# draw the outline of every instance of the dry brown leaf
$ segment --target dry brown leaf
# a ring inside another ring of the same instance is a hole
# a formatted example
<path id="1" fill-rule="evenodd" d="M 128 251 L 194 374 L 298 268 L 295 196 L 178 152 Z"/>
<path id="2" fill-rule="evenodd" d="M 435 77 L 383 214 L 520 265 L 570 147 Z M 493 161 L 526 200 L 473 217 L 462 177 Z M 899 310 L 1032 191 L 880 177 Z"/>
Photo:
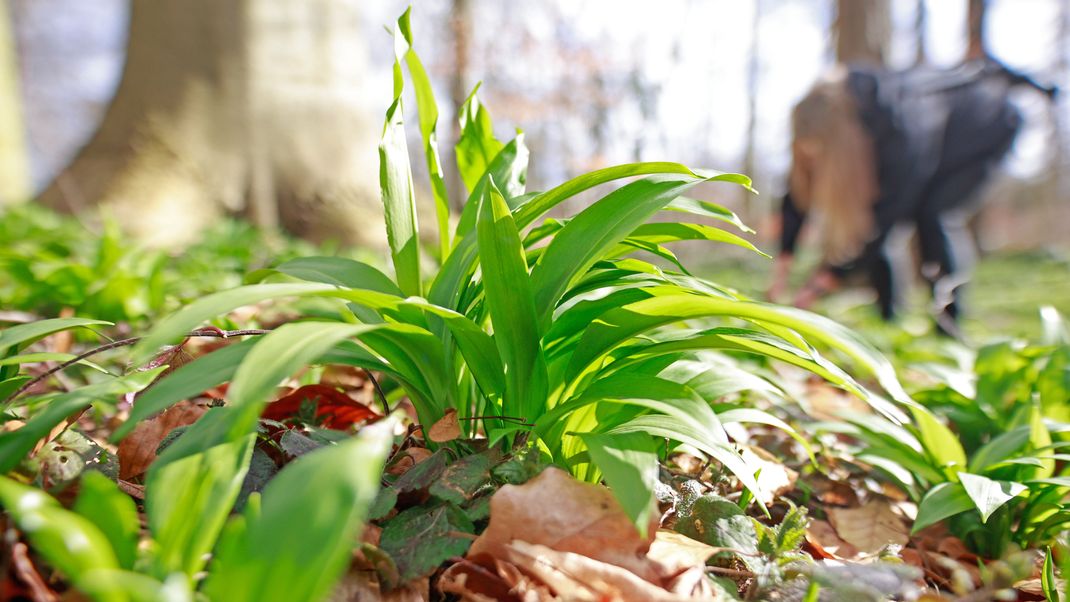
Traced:
<path id="1" fill-rule="evenodd" d="M 428 429 L 427 438 L 431 441 L 437 443 L 443 443 L 457 439 L 461 436 L 462 432 L 460 426 L 456 410 L 452 409 L 447 409 L 443 417 L 437 421 Z"/>
<path id="2" fill-rule="evenodd" d="M 840 538 L 856 547 L 861 554 L 876 554 L 890 544 L 905 545 L 909 540 L 908 530 L 903 520 L 893 509 L 886 499 L 876 499 L 856 508 L 829 508 L 827 512 L 831 523 Z"/>
<path id="3" fill-rule="evenodd" d="M 430 586 L 428 578 L 414 581 L 389 592 L 381 591 L 374 571 L 350 570 L 335 587 L 328 599 L 329 602 L 426 602 L 430 600 Z"/>
<path id="4" fill-rule="evenodd" d="M 696 566 L 704 566 L 707 560 L 717 552 L 715 548 L 674 531 L 662 529 L 657 532 L 647 555 L 650 559 L 658 562 L 670 572 L 676 572 Z"/>
<path id="5" fill-rule="evenodd" d="M 548 468 L 535 478 L 522 485 L 506 485 L 493 495 L 490 504 L 490 521 L 488 527 L 473 544 L 468 553 L 468 557 L 487 554 L 494 558 L 502 558 L 508 543 L 519 539 L 555 550 L 583 555 L 627 569 L 650 582 L 660 582 L 656 565 L 646 557 L 657 527 L 657 517 L 653 516 L 648 529 L 648 536 L 644 539 L 608 489 L 597 485 L 578 481 L 559 468 Z"/>
<path id="6" fill-rule="evenodd" d="M 798 473 L 776 460 L 775 456 L 759 448 L 744 447 L 741 454 L 750 467 L 759 467 L 761 471 L 758 475 L 757 481 L 762 493 L 762 503 L 770 506 L 779 496 L 792 490 L 798 478 Z"/>
<path id="7" fill-rule="evenodd" d="M 818 519 L 812 519 L 807 527 L 806 539 L 816 550 L 821 555 L 828 558 L 837 559 L 852 560 L 860 556 L 859 551 L 855 546 L 843 540 L 828 522 Z"/>
<path id="8" fill-rule="evenodd" d="M 414 466 L 430 457 L 433 453 L 429 450 L 422 447 L 412 447 L 403 451 L 400 457 L 384 470 L 388 474 L 397 476 L 401 476 Z"/>
<path id="9" fill-rule="evenodd" d="M 188 401 L 181 401 L 154 418 L 140 422 L 119 444 L 117 454 L 120 466 L 119 479 L 129 480 L 144 473 L 156 458 L 156 451 L 163 440 L 173 429 L 191 424 L 207 411 L 207 407 Z"/>
<path id="10" fill-rule="evenodd" d="M 634 573 L 618 566 L 597 560 L 585 555 L 557 550 L 520 540 L 516 540 L 501 548 L 501 560 L 517 566 L 523 573 L 533 576 L 543 583 L 562 600 L 582 600 L 628 602 L 665 602 L 696 599 L 688 595 L 676 594 L 642 579 Z"/>

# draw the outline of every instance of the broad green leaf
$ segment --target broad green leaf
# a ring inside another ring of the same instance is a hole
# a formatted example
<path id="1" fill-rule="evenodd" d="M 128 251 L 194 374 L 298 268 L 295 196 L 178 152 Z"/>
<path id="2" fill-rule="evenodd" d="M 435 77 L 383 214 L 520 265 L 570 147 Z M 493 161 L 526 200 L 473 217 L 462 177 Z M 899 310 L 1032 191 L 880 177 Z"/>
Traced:
<path id="1" fill-rule="evenodd" d="M 182 400 L 188 399 L 216 386 L 229 381 L 246 355 L 257 341 L 254 337 L 237 343 L 225 346 L 211 353 L 201 356 L 164 377 L 152 387 L 137 397 L 127 420 L 114 431 L 111 437 L 111 441 L 119 441 L 135 428 L 138 423 Z"/>
<path id="2" fill-rule="evenodd" d="M 54 333 L 75 328 L 96 325 L 112 325 L 112 323 L 100 320 L 81 318 L 57 318 L 48 319 L 10 327 L 0 330 L 0 354 L 12 347 L 25 343 L 29 343 Z"/>
<path id="3" fill-rule="evenodd" d="M 721 242 L 741 247 L 755 252 L 762 256 L 769 257 L 766 253 L 762 252 L 750 242 L 736 235 L 721 229 L 700 224 L 676 222 L 656 222 L 641 224 L 628 237 L 660 244 L 678 241 L 694 240 L 716 242 Z"/>
<path id="4" fill-rule="evenodd" d="M 305 281 L 326 283 L 351 288 L 370 290 L 397 296 L 404 296 L 396 284 L 385 274 L 376 268 L 362 262 L 342 257 L 302 257 L 285 262 L 275 268 L 277 271 Z"/>
<path id="5" fill-rule="evenodd" d="M 78 585 L 78 590 L 93 600 L 124 600 L 128 599 L 132 602 L 193 602 L 195 598 L 190 585 L 185 576 L 177 573 L 170 576 L 162 582 L 150 576 L 128 570 L 96 569 L 86 573 L 84 578 Z"/>
<path id="6" fill-rule="evenodd" d="M 219 443 L 213 419 L 220 417 L 222 410 L 213 410 L 205 414 L 173 443 L 150 468 L 146 480 L 146 496 L 145 505 L 149 529 L 155 541 L 153 563 L 156 576 L 162 579 L 173 572 L 183 572 L 191 579 L 205 566 L 206 556 L 212 549 L 236 500 L 247 472 L 256 437 L 251 433 Z M 173 459 L 167 453 L 181 442 L 194 448 L 197 452 Z"/>
<path id="7" fill-rule="evenodd" d="M 502 150 L 503 144 L 494 137 L 492 121 L 489 114 L 477 97 L 478 84 L 460 108 L 458 116 L 460 136 L 456 145 L 456 159 L 458 168 L 466 188 L 473 192 L 479 180 L 487 171 L 493 159 Z"/>
<path id="8" fill-rule="evenodd" d="M 1041 574 L 1041 585 L 1047 602 L 1060 602 L 1060 597 L 1058 591 L 1055 573 L 1055 563 L 1053 559 L 1052 550 L 1049 545 L 1045 550 L 1045 556 Z"/>
<path id="9" fill-rule="evenodd" d="M 591 460 L 599 470 L 620 504 L 639 530 L 641 537 L 646 537 L 652 515 L 656 508 L 654 488 L 658 480 L 658 460 L 652 436 L 640 433 L 610 434 L 580 433 L 580 437 L 588 447 Z"/>
<path id="10" fill-rule="evenodd" d="M 524 133 L 518 133 L 516 137 L 502 148 L 488 166 L 486 171 L 472 190 L 458 220 L 456 235 L 458 241 L 467 238 L 475 227 L 480 201 L 486 194 L 491 183 L 498 188 L 512 211 L 525 189 L 529 152 L 524 142 Z"/>
<path id="11" fill-rule="evenodd" d="M 742 456 L 727 444 L 713 439 L 706 433 L 697 429 L 675 416 L 648 414 L 631 419 L 628 423 L 615 427 L 608 434 L 645 433 L 650 435 L 667 438 L 696 448 L 719 462 L 741 482 L 758 499 L 763 499 L 763 493 L 754 476 L 756 470 L 745 461 Z"/>
<path id="12" fill-rule="evenodd" d="M 112 378 L 76 389 L 68 393 L 58 395 L 51 399 L 43 410 L 29 419 L 25 425 L 14 431 L 0 433 L 0 474 L 6 473 L 16 467 L 41 439 L 45 437 L 58 425 L 71 415 L 88 407 L 92 402 L 99 401 L 116 402 L 121 395 L 139 391 L 149 385 L 166 367 L 159 367 L 152 370 L 134 373 L 122 377 Z"/>
<path id="13" fill-rule="evenodd" d="M 115 555 L 105 535 L 87 519 L 63 508 L 58 502 L 41 490 L 18 483 L 0 475 L 0 504 L 10 516 L 12 520 L 28 537 L 34 550 L 65 575 L 77 587 L 89 572 L 99 569 L 116 569 L 118 565 Z"/>
<path id="14" fill-rule="evenodd" d="M 961 483 L 946 482 L 937 485 L 925 494 L 918 506 L 918 510 L 912 530 L 912 534 L 949 517 L 968 511 L 976 507 L 974 502 Z"/>
<path id="15" fill-rule="evenodd" d="M 745 225 L 735 213 L 719 205 L 682 196 L 676 199 L 666 206 L 667 210 L 687 213 L 716 219 L 733 225 L 745 233 L 754 234 L 754 230 Z"/>
<path id="16" fill-rule="evenodd" d="M 221 545 L 220 554 L 205 585 L 205 592 L 214 600 L 263 602 L 324 599 L 347 566 L 362 523 L 379 487 L 378 481 L 387 455 L 391 449 L 393 420 L 363 428 L 357 436 L 306 454 L 285 467 L 264 489 L 259 512 L 248 512 L 245 517 L 245 527 Z"/>
<path id="17" fill-rule="evenodd" d="M 462 510 L 451 504 L 442 504 L 430 507 L 415 506 L 400 513 L 384 523 L 379 547 L 394 560 L 398 567 L 401 581 L 405 582 L 430 575 L 445 561 L 453 557 L 463 556 L 473 542 L 470 536 L 475 530 L 471 522 Z"/>
<path id="18" fill-rule="evenodd" d="M 957 470 L 967 466 L 967 460 L 965 452 L 957 436 L 942 422 L 926 408 L 919 406 L 911 406 L 910 411 L 913 416 L 918 429 L 920 439 L 926 451 L 932 458 L 938 467 L 950 477 L 954 475 Z"/>
<path id="19" fill-rule="evenodd" d="M 43 352 L 39 353 L 33 353 L 10 356 L 6 358 L 0 359 L 0 366 L 45 362 L 66 362 L 71 360 L 78 356 L 67 353 L 58 353 Z M 105 374 L 109 374 L 106 369 L 85 359 L 77 363 L 87 366 Z"/>
<path id="20" fill-rule="evenodd" d="M 403 35 L 408 49 L 405 56 L 416 97 L 419 123 L 430 182 L 435 205 L 440 244 L 439 248 L 440 258 L 443 262 L 450 251 L 449 228 L 449 201 L 438 149 L 437 131 L 438 109 L 429 78 L 419 57 L 413 47 L 413 37 L 411 29 L 411 6 L 402 15 L 398 20 L 398 26 L 395 32 Z"/>
<path id="21" fill-rule="evenodd" d="M 30 376 L 16 376 L 11 378 L 0 380 L 0 400 L 6 399 L 21 387 L 34 378 Z"/>
<path id="22" fill-rule="evenodd" d="M 79 492 L 73 510 L 99 528 L 108 541 L 116 557 L 119 568 L 132 569 L 136 560 L 139 529 L 137 509 L 132 499 L 120 490 L 116 484 L 98 471 L 87 471 L 81 479 Z"/>
<path id="23" fill-rule="evenodd" d="M 548 385 L 545 362 L 542 351 L 531 286 L 523 250 L 515 223 L 502 195 L 492 183 L 481 202 L 477 231 L 480 259 L 486 303 L 494 330 L 494 336 L 505 370 L 506 383 L 504 412 L 508 415 L 533 419 L 539 415 L 545 403 Z"/>
<path id="24" fill-rule="evenodd" d="M 501 397 L 505 389 L 505 370 L 494 339 L 476 324 L 463 315 L 448 309 L 419 300 L 411 298 L 405 301 L 405 305 L 419 308 L 441 318 L 449 329 L 477 383 L 488 397 Z"/>
<path id="25" fill-rule="evenodd" d="M 705 495 L 696 500 L 683 516 L 679 517 L 675 527 L 676 531 L 718 549 L 718 555 L 735 557 L 753 571 L 761 573 L 763 561 L 757 547 L 758 535 L 754 521 L 732 502 L 714 495 Z"/>
<path id="26" fill-rule="evenodd" d="M 401 97 L 397 96 L 387 112 L 382 138 L 379 148 L 380 164 L 380 188 L 384 209 L 388 242 L 399 288 L 407 295 L 421 295 L 419 260 L 418 228 L 412 177 L 402 115 Z M 401 35 L 396 35 L 395 40 L 400 39 Z"/>
<path id="27" fill-rule="evenodd" d="M 233 433 L 238 436 L 252 427 L 264 406 L 271 399 L 280 382 L 331 349 L 339 342 L 376 329 L 378 325 L 358 325 L 333 322 L 301 322 L 285 324 L 259 340 L 247 354 L 235 373 L 227 394 L 229 406 L 238 409 L 245 410 Z"/>
<path id="28" fill-rule="evenodd" d="M 540 320 L 547 320 L 568 287 L 578 274 L 583 274 L 610 249 L 674 198 L 704 180 L 689 176 L 645 178 L 628 184 L 613 192 L 572 218 L 547 246 L 531 275 L 536 310 Z"/>
<path id="29" fill-rule="evenodd" d="M 970 458 L 968 470 L 972 473 L 981 473 L 993 466 L 1006 460 L 1016 453 L 1024 448 L 1029 441 L 1031 429 L 1027 426 L 1022 426 L 1000 434 L 974 452 Z"/>
<path id="30" fill-rule="evenodd" d="M 959 472 L 958 476 L 963 488 L 981 514 L 981 522 L 985 523 L 994 511 L 1028 489 L 1026 486 L 1020 483 L 1005 481 L 995 481 L 983 476 L 963 472 Z"/>
<path id="31" fill-rule="evenodd" d="M 161 346 L 173 342 L 205 321 L 244 306 L 283 297 L 325 296 L 349 300 L 375 309 L 396 307 L 400 301 L 397 297 L 374 291 L 341 288 L 334 285 L 319 283 L 281 283 L 277 284 L 261 284 L 245 286 L 202 297 L 166 318 L 136 345 L 132 353 L 134 363 L 143 363 Z"/>

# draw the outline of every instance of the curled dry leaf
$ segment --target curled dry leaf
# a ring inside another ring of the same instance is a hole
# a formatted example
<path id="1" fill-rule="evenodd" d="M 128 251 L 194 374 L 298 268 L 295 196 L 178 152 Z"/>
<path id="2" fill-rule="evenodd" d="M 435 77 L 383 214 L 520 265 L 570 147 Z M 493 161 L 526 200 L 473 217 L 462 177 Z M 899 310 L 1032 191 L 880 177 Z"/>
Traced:
<path id="1" fill-rule="evenodd" d="M 427 431 L 427 438 L 431 441 L 437 443 L 443 443 L 457 439 L 461 436 L 462 432 L 460 426 L 456 410 L 451 408 L 446 410 L 444 416 L 433 424 Z"/>
<path id="2" fill-rule="evenodd" d="M 555 550 L 578 554 L 627 569 L 651 582 L 658 582 L 659 576 L 654 564 L 646 556 L 657 528 L 657 516 L 653 517 L 644 539 L 607 488 L 578 481 L 559 468 L 549 468 L 524 485 L 504 485 L 491 499 L 490 521 L 486 530 L 473 544 L 468 553 L 469 557 L 486 554 L 499 559 L 506 553 L 505 547 L 515 540 L 521 540 Z"/>
<path id="3" fill-rule="evenodd" d="M 798 473 L 777 460 L 775 456 L 759 448 L 747 447 L 742 450 L 741 455 L 750 466 L 761 468 L 757 480 L 762 493 L 761 502 L 766 505 L 770 505 L 781 495 L 793 489 L 798 478 Z"/>
<path id="4" fill-rule="evenodd" d="M 140 422 L 119 444 L 117 452 L 119 463 L 119 478 L 128 481 L 144 473 L 156 458 L 156 450 L 167 435 L 177 428 L 191 424 L 207 411 L 207 407 L 188 401 L 181 401 L 152 419 Z"/>
<path id="5" fill-rule="evenodd" d="M 876 554 L 890 544 L 905 545 L 909 540 L 908 530 L 901 516 L 897 514 L 886 499 L 875 499 L 858 508 L 828 508 L 828 515 L 831 523 L 840 537 L 857 548 L 860 553 L 870 555 Z"/>
<path id="6" fill-rule="evenodd" d="M 374 411 L 333 387 L 320 384 L 312 384 L 303 386 L 267 405 L 262 414 L 262 418 L 282 422 L 299 416 L 304 404 L 309 403 L 316 404 L 315 417 L 321 427 L 330 429 L 345 430 L 358 423 L 380 417 Z"/>

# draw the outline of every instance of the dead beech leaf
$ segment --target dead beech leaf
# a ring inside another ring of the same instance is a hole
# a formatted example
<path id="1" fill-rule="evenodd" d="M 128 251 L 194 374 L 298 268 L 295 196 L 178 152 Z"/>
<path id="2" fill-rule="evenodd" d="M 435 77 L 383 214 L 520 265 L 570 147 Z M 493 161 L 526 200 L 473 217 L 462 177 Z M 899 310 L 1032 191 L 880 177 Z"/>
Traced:
<path id="1" fill-rule="evenodd" d="M 759 448 L 745 447 L 742 451 L 741 455 L 748 464 L 753 467 L 760 467 L 761 472 L 757 475 L 757 481 L 762 493 L 761 502 L 769 506 L 781 495 L 793 489 L 798 478 L 798 473 L 779 462 L 773 455 Z"/>
<path id="2" fill-rule="evenodd" d="M 515 540 L 522 540 L 557 551 L 575 553 L 627 569 L 646 580 L 655 583 L 660 581 L 657 568 L 646 556 L 657 528 L 657 516 L 652 517 L 647 537 L 643 538 L 608 489 L 594 484 L 580 482 L 559 468 L 548 468 L 535 478 L 522 485 L 505 485 L 491 498 L 489 526 L 470 547 L 467 558 L 487 554 L 495 558 L 503 558 L 508 544 Z"/>
<path id="3" fill-rule="evenodd" d="M 822 556 L 832 559 L 851 560 L 860 556 L 858 549 L 853 545 L 843 540 L 828 522 L 818 519 L 812 519 L 807 527 L 806 534 L 806 540 Z"/>
<path id="4" fill-rule="evenodd" d="M 174 429 L 191 424 L 207 411 L 207 407 L 188 401 L 181 401 L 152 419 L 142 421 L 120 442 L 117 452 L 120 467 L 119 478 L 127 481 L 144 473 L 156 458 L 156 451 L 163 439 Z"/>
<path id="5" fill-rule="evenodd" d="M 437 421 L 428 429 L 427 438 L 431 441 L 437 443 L 443 443 L 454 440 L 459 438 L 462 434 L 456 410 L 451 408 L 446 410 L 444 416 Z"/>
<path id="6" fill-rule="evenodd" d="M 648 553 L 648 558 L 660 563 L 671 572 L 675 572 L 696 566 L 702 567 L 718 550 L 711 546 L 671 530 L 662 529 L 657 531 Z"/>
<path id="7" fill-rule="evenodd" d="M 689 595 L 676 594 L 641 578 L 634 573 L 616 565 L 599 561 L 585 555 L 557 550 L 520 540 L 516 540 L 503 547 L 501 560 L 514 565 L 523 572 L 536 578 L 556 594 L 557 599 L 626 602 L 670 602 L 696 599 Z"/>
<path id="8" fill-rule="evenodd" d="M 876 499 L 856 508 L 828 508 L 828 514 L 830 521 L 840 538 L 856 547 L 860 553 L 869 555 L 876 554 L 890 544 L 905 545 L 909 540 L 908 530 L 903 520 L 892 508 L 888 501 L 883 499 Z"/>

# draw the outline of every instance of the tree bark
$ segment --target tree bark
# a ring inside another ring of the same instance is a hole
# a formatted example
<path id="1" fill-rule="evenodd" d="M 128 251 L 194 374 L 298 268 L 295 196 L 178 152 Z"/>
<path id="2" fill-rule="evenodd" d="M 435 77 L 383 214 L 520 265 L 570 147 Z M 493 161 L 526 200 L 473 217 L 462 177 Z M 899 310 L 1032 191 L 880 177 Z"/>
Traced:
<path id="1" fill-rule="evenodd" d="M 968 44 L 965 58 L 968 60 L 982 58 L 988 55 L 988 51 L 984 33 L 987 13 L 987 4 L 986 0 L 969 0 L 967 17 L 968 39 Z"/>
<path id="2" fill-rule="evenodd" d="M 8 6 L 0 4 L 0 205 L 24 201 L 31 196 L 29 163 L 24 135 L 14 38 L 8 12 Z"/>
<path id="3" fill-rule="evenodd" d="M 377 243 L 382 229 L 372 226 L 377 209 L 375 119 L 365 108 L 361 86 L 365 69 L 364 50 L 360 45 L 359 0 L 132 0 L 127 56 L 120 85 L 96 134 L 40 196 L 42 204 L 72 212 L 99 206 L 130 230 L 157 245 L 182 244 L 224 214 L 243 214 L 266 228 L 280 224 L 295 234 L 318 240 L 330 238 L 352 243 Z"/>
<path id="4" fill-rule="evenodd" d="M 837 0 L 836 37 L 836 56 L 839 63 L 864 64 L 876 66 L 885 65 L 890 45 L 892 31 L 890 5 L 889 0 Z"/>

